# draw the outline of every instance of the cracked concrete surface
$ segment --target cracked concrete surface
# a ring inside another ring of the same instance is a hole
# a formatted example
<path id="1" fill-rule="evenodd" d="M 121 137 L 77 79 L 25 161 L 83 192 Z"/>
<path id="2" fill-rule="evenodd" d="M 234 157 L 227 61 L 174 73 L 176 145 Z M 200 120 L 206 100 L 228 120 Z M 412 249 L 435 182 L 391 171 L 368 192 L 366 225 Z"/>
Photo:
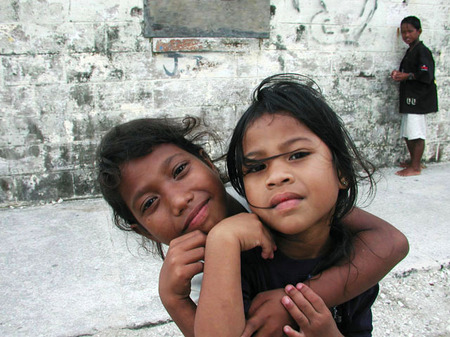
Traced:
<path id="1" fill-rule="evenodd" d="M 11 209 L 0 209 L 0 328 L 0 336 L 84 336 L 107 337 L 182 336 L 180 332 L 170 320 L 159 300 L 157 292 L 158 274 L 161 262 L 140 250 L 138 241 L 133 235 L 116 230 L 111 221 L 109 211 L 101 198 Z M 448 287 L 450 270 L 450 235 L 448 230 L 450 218 L 450 164 L 429 164 L 420 176 L 405 178 L 394 176 L 395 168 L 383 169 L 375 199 L 366 209 L 392 223 L 405 233 L 410 242 L 410 253 L 381 283 L 381 292 L 374 306 L 374 336 L 450 336 L 450 291 Z"/>

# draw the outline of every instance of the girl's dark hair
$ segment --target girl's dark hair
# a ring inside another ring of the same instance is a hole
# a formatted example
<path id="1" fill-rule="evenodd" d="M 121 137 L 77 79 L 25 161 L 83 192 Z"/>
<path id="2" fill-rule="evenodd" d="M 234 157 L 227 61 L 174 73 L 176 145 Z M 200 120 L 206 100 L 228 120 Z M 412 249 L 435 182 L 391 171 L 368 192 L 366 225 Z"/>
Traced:
<path id="1" fill-rule="evenodd" d="M 358 190 L 358 181 L 367 178 L 370 184 L 368 192 L 372 193 L 375 183 L 373 177 L 375 169 L 373 165 L 364 159 L 357 149 L 339 117 L 326 102 L 319 90 L 315 90 L 312 86 L 317 84 L 309 78 L 298 74 L 279 74 L 264 79 L 254 91 L 251 105 L 241 117 L 235 129 L 230 142 L 227 158 L 227 165 L 229 177 L 233 186 L 242 196 L 246 197 L 243 179 L 243 139 L 247 129 L 257 119 L 266 114 L 273 115 L 281 113 L 288 114 L 305 125 L 323 141 L 331 151 L 334 165 L 339 179 L 347 181 L 347 188 L 339 191 L 335 210 L 332 218 L 330 235 L 333 239 L 334 245 L 316 272 L 326 269 L 345 257 L 350 258 L 353 248 L 351 235 L 341 223 L 341 219 L 354 207 Z"/>
<path id="2" fill-rule="evenodd" d="M 149 118 L 137 119 L 115 126 L 104 135 L 97 149 L 96 159 L 97 165 L 97 179 L 102 195 L 113 210 L 113 219 L 116 226 L 125 231 L 134 231 L 146 237 L 149 233 L 135 218 L 124 201 L 119 191 L 121 180 L 121 166 L 129 161 L 150 154 L 157 145 L 171 143 L 203 160 L 202 147 L 194 143 L 204 136 L 206 132 L 202 132 L 187 138 L 200 123 L 195 117 L 187 117 L 182 119 Z M 164 258 L 161 242 L 153 242 L 159 255 Z M 143 238 L 144 245 L 149 241 Z"/>
<path id="3" fill-rule="evenodd" d="M 405 17 L 401 22 L 401 26 L 403 24 L 411 24 L 414 28 L 418 30 L 421 29 L 421 23 L 419 19 L 415 16 L 407 16 L 409 17 Z"/>

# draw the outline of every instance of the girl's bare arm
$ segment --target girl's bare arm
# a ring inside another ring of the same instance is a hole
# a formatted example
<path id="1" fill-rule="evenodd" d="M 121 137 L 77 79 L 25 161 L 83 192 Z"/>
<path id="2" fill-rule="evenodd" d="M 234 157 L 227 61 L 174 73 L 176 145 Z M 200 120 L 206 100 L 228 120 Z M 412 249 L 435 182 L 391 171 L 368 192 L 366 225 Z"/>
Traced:
<path id="1" fill-rule="evenodd" d="M 195 337 L 208 336 L 241 336 L 245 326 L 245 317 L 241 284 L 241 268 L 240 260 L 242 251 L 248 250 L 261 245 L 263 258 L 273 257 L 274 244 L 269 232 L 261 223 L 254 214 L 240 214 L 221 221 L 208 234 L 206 243 L 204 273 L 199 302 L 195 318 Z"/>
<path id="2" fill-rule="evenodd" d="M 196 304 L 190 299 L 191 285 L 192 278 L 203 270 L 204 248 L 206 241 L 206 235 L 198 230 L 184 235 L 171 241 L 160 273 L 159 284 L 159 294 L 162 302 L 171 317 L 186 337 L 194 336 L 194 326 L 196 310 Z"/>
<path id="3" fill-rule="evenodd" d="M 398 263 L 406 256 L 409 250 L 409 246 L 407 238 L 398 230 L 387 222 L 373 215 L 358 208 L 354 208 L 349 215 L 344 218 L 343 222 L 356 236 L 354 244 L 355 254 L 351 262 L 332 267 L 324 271 L 321 275 L 305 283 L 309 285 L 324 301 L 328 307 L 343 303 L 351 299 L 365 291 L 377 283 Z"/>

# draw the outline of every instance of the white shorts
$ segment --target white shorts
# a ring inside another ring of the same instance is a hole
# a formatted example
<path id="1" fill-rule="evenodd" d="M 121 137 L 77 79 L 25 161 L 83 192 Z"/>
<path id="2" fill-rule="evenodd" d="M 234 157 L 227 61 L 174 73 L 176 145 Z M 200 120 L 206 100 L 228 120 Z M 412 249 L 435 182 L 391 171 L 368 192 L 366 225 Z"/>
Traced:
<path id="1" fill-rule="evenodd" d="M 410 114 L 404 113 L 402 115 L 400 136 L 407 139 L 411 140 L 418 139 L 426 139 L 426 114 Z"/>

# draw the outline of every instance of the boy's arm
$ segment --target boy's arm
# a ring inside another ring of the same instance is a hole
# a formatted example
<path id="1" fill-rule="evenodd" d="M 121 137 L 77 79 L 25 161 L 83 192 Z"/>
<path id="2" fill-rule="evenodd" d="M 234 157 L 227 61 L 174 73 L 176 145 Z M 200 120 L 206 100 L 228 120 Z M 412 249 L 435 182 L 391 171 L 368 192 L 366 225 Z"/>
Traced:
<path id="1" fill-rule="evenodd" d="M 264 258 L 273 257 L 274 244 L 267 229 L 265 229 L 254 214 L 240 214 L 221 221 L 208 234 L 206 243 L 204 272 L 199 302 L 195 318 L 195 336 L 241 336 L 245 326 L 245 317 L 241 284 L 241 271 L 240 264 L 241 252 L 258 246 L 262 246 L 262 254 Z"/>
<path id="2" fill-rule="evenodd" d="M 397 229 L 385 221 L 373 215 L 358 208 L 354 208 L 350 214 L 343 219 L 343 224 L 355 234 L 354 248 L 355 252 L 354 257 L 350 263 L 345 263 L 341 265 L 332 267 L 322 272 L 319 277 L 314 278 L 305 283 L 309 285 L 323 300 L 330 307 L 343 303 L 355 297 L 376 284 L 398 263 L 406 256 L 409 250 L 409 245 L 406 237 Z"/>

